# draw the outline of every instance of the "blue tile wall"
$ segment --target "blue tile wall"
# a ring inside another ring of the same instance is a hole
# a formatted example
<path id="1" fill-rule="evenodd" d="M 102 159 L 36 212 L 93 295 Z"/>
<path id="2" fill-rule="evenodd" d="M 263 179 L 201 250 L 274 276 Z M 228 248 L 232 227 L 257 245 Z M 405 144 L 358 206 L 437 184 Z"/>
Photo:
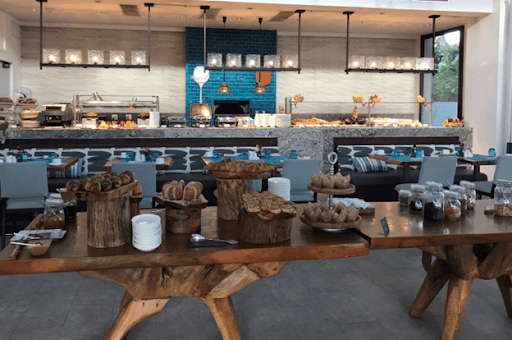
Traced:
<path id="1" fill-rule="evenodd" d="M 256 72 L 250 71 L 226 71 L 225 76 L 230 90 L 229 94 L 218 93 L 218 89 L 223 80 L 223 71 L 210 71 L 210 77 L 207 83 L 203 85 L 202 96 L 202 102 L 210 104 L 213 110 L 214 100 L 250 100 L 251 115 L 254 116 L 255 111 L 275 112 L 276 92 L 276 72 L 271 72 L 271 84 L 266 86 L 264 94 L 255 94 L 254 89 L 256 85 Z M 224 65 L 227 53 L 242 53 L 242 66 L 244 66 L 245 54 L 260 54 L 262 67 L 264 54 L 277 54 L 277 31 L 257 30 L 237 30 L 209 28 L 207 32 L 207 53 L 222 53 Z M 186 117 L 189 118 L 189 104 L 199 102 L 199 86 L 192 78 L 194 67 L 204 65 L 203 46 L 203 28 L 196 28 L 188 27 L 186 31 Z"/>

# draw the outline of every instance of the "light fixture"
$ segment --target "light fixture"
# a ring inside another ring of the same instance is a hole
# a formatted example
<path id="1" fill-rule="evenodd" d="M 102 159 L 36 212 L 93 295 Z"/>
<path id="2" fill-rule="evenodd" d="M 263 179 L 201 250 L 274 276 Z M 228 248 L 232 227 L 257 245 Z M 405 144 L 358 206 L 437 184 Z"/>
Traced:
<path id="1" fill-rule="evenodd" d="M 210 67 L 222 67 L 222 54 L 220 53 L 208 53 L 208 58 L 207 65 Z"/>
<path id="2" fill-rule="evenodd" d="M 254 93 L 259 94 L 265 93 L 265 85 L 269 84 L 271 82 L 266 82 L 266 84 L 263 84 L 264 81 L 262 79 L 263 72 L 259 71 L 257 72 L 256 73 L 256 79 L 255 79 L 257 84 L 254 90 Z M 270 75 L 270 72 L 268 72 L 268 75 Z"/>
<path id="3" fill-rule="evenodd" d="M 387 56 L 389 57 L 384 57 L 384 68 L 389 70 L 398 69 L 400 66 L 400 58 L 398 57 L 393 57 Z"/>
<path id="4" fill-rule="evenodd" d="M 125 63 L 125 52 L 123 51 L 110 51 L 110 64 L 113 65 L 124 65 Z"/>
<path id="5" fill-rule="evenodd" d="M 245 66 L 249 68 L 259 68 L 260 66 L 260 55 L 258 54 L 247 54 L 245 57 Z"/>
<path id="6" fill-rule="evenodd" d="M 100 50 L 88 50 L 88 64 L 93 64 L 95 65 L 104 63 L 104 51 Z"/>
<path id="7" fill-rule="evenodd" d="M 279 55 L 265 55 L 264 58 L 264 67 L 267 68 L 279 68 L 280 66 L 280 60 Z"/>
<path id="8" fill-rule="evenodd" d="M 360 69 L 365 67 L 365 57 L 363 56 L 358 56 L 354 55 L 349 58 L 349 68 L 354 69 Z"/>
<path id="9" fill-rule="evenodd" d="M 145 65 L 146 63 L 146 52 L 144 51 L 132 51 L 131 54 L 131 61 L 132 65 Z"/>
<path id="10" fill-rule="evenodd" d="M 223 81 L 220 86 L 218 90 L 219 93 L 229 93 L 230 91 L 228 86 L 225 80 L 225 72 L 223 69 Z"/>
<path id="11" fill-rule="evenodd" d="M 382 67 L 382 57 L 380 56 L 368 56 L 366 57 L 365 58 L 365 69 L 381 69 Z"/>
<path id="12" fill-rule="evenodd" d="M 241 54 L 233 53 L 228 53 L 226 57 L 226 67 L 241 67 Z"/>
<path id="13" fill-rule="evenodd" d="M 403 57 L 401 58 L 400 59 L 400 68 L 404 70 L 411 70 L 415 69 L 416 63 L 416 58 L 414 57 Z"/>
<path id="14" fill-rule="evenodd" d="M 416 70 L 434 70 L 434 58 L 431 58 L 425 57 L 423 58 L 417 58 L 416 61 Z"/>
<path id="15" fill-rule="evenodd" d="M 82 50 L 70 49 L 66 49 L 65 52 L 65 56 L 66 64 L 82 64 Z"/>
<path id="16" fill-rule="evenodd" d="M 298 66 L 298 56 L 296 55 L 283 55 L 283 68 L 297 68 Z"/>
<path id="17" fill-rule="evenodd" d="M 60 50 L 58 49 L 43 49 L 43 63 L 54 64 L 59 64 L 60 62 Z"/>
<path id="18" fill-rule="evenodd" d="M 264 86 L 260 83 L 258 83 L 254 90 L 254 93 L 260 94 L 265 93 L 265 86 Z"/>

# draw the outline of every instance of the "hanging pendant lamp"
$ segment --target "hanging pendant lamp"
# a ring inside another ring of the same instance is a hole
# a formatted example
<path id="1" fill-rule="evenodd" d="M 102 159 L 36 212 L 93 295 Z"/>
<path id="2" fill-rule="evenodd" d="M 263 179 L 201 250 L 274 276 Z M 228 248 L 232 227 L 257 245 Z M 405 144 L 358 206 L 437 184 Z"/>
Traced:
<path id="1" fill-rule="evenodd" d="M 225 80 L 225 72 L 223 69 L 223 81 L 220 86 L 218 90 L 219 93 L 229 93 L 230 91 L 228 86 Z"/>

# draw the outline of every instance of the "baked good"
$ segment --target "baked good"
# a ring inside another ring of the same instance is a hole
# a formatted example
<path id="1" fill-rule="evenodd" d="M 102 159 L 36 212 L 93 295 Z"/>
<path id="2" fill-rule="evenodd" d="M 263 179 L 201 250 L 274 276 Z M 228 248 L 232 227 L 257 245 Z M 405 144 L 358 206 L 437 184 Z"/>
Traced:
<path id="1" fill-rule="evenodd" d="M 203 190 L 203 186 L 200 182 L 192 181 L 185 185 L 183 195 L 183 199 L 186 200 L 190 200 L 198 198 L 201 194 Z"/>
<path id="2" fill-rule="evenodd" d="M 81 184 L 80 180 L 74 179 L 69 181 L 66 184 L 66 189 L 69 191 L 75 192 L 81 189 Z"/>
<path id="3" fill-rule="evenodd" d="M 130 178 L 130 183 L 135 181 L 136 180 L 134 172 L 130 171 L 124 171 L 121 175 L 125 174 L 129 176 Z"/>
<path id="4" fill-rule="evenodd" d="M 104 191 L 109 191 L 113 189 L 113 184 L 111 180 L 109 179 L 104 179 L 100 181 L 101 186 L 101 190 Z"/>
<path id="5" fill-rule="evenodd" d="M 352 222 L 357 220 L 359 215 L 359 209 L 353 205 L 347 206 L 340 202 L 332 206 L 332 209 L 329 209 L 329 205 L 328 200 L 324 202 L 320 202 L 314 203 L 309 202 L 307 206 L 303 210 L 303 214 L 306 219 L 313 221 L 320 221 L 328 223 L 337 223 Z"/>
<path id="6" fill-rule="evenodd" d="M 136 196 L 141 196 L 143 192 L 142 187 L 140 183 L 137 183 L 136 187 L 133 190 L 132 194 Z"/>
<path id="7" fill-rule="evenodd" d="M 119 179 L 121 180 L 122 185 L 126 185 L 131 183 L 132 182 L 131 178 L 128 174 L 122 173 L 123 174 L 119 175 Z"/>
<path id="8" fill-rule="evenodd" d="M 258 217 L 261 219 L 268 219 L 272 217 L 272 215 L 285 214 L 291 215 L 292 217 L 296 215 L 296 208 L 294 203 L 286 200 L 279 196 L 268 192 L 254 192 L 250 193 L 242 194 L 242 201 L 247 212 L 254 213 L 258 213 Z"/>
<path id="9" fill-rule="evenodd" d="M 102 188 L 101 183 L 97 180 L 89 180 L 91 181 L 87 181 L 84 187 L 85 190 L 91 192 L 101 192 L 102 190 Z"/>
<path id="10" fill-rule="evenodd" d="M 267 163 L 268 162 L 257 162 L 246 160 L 235 160 L 231 158 L 223 160 L 219 162 L 212 162 L 206 165 L 206 170 L 228 172 L 237 173 L 256 174 L 269 171 L 274 170 L 275 166 Z"/>

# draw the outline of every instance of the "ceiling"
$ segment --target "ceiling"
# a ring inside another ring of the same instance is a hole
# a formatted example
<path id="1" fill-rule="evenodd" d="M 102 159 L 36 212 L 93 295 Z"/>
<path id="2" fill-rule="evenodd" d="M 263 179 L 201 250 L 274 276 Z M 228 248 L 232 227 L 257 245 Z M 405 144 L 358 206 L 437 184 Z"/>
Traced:
<path id="1" fill-rule="evenodd" d="M 432 20 L 427 17 L 433 14 L 441 14 L 440 18 L 436 20 L 436 31 L 472 23 L 477 20 L 481 13 L 435 12 L 412 10 L 397 10 L 373 8 L 345 8 L 337 7 L 301 6 L 306 12 L 302 14 L 301 33 L 345 35 L 346 31 L 346 16 L 342 13 L 347 10 L 356 12 L 350 17 L 350 35 L 414 37 L 432 32 Z M 198 6 L 210 4 L 211 8 L 208 12 L 207 27 L 224 28 L 223 17 L 226 17 L 225 29 L 256 29 L 260 27 L 258 19 L 262 18 L 261 29 L 296 33 L 298 28 L 298 14 L 294 13 L 297 6 L 255 3 L 216 2 L 186 0 L 159 0 L 151 10 L 151 25 L 153 29 L 182 29 L 186 27 L 203 27 L 203 12 Z M 144 5 L 145 0 L 48 0 L 43 6 L 43 18 L 45 26 L 117 26 L 146 28 L 148 23 L 148 9 Z M 0 10 L 15 18 L 21 25 L 39 25 L 39 3 L 34 0 L 1 0 Z M 123 13 L 121 5 L 133 5 L 127 9 L 138 11 L 139 16 L 127 15 Z"/>

